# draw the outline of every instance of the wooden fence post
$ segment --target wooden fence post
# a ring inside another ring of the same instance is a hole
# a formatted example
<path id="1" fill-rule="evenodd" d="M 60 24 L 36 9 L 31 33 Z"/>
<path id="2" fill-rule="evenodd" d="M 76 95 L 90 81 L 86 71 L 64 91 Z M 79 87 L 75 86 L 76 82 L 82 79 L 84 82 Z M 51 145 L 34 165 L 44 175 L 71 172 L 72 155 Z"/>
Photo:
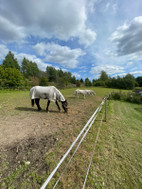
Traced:
<path id="1" fill-rule="evenodd" d="M 110 99 L 110 95 L 109 93 L 108 100 L 108 104 L 109 106 Z"/>

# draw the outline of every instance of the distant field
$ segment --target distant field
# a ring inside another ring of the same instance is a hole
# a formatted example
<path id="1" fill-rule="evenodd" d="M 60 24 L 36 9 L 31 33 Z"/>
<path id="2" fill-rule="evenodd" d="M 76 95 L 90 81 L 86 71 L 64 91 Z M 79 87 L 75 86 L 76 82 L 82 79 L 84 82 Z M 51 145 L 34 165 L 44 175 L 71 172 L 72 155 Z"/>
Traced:
<path id="1" fill-rule="evenodd" d="M 97 96 L 87 96 L 85 100 L 80 95 L 80 98 L 75 98 L 74 93 L 75 89 L 65 89 L 61 91 L 69 103 L 69 113 L 64 115 L 63 110 L 60 114 L 53 102 L 49 108 L 50 113 L 46 113 L 46 100 L 41 100 L 42 111 L 38 112 L 36 107 L 31 107 L 29 95 L 29 91 L 0 91 L 0 141 L 1 145 L 0 150 L 0 188 L 5 189 L 5 188 L 14 189 L 33 189 L 40 188 L 41 185 L 54 168 L 64 154 L 68 149 L 80 131 L 102 100 L 104 96 L 112 91 L 112 89 L 102 88 L 91 88 L 96 92 Z M 142 131 L 142 106 L 118 101 L 111 101 L 108 108 L 107 123 L 103 122 L 101 131 L 96 151 L 88 178 L 86 188 L 141 188 L 142 186 L 141 174 L 142 166 L 142 139 L 141 135 Z M 100 122 L 102 111 L 78 151 L 57 187 L 58 188 L 74 188 L 78 189 L 82 188 L 92 150 Z M 65 165 L 64 163 L 47 188 L 51 188 Z M 30 161 L 29 165 L 25 164 Z"/>

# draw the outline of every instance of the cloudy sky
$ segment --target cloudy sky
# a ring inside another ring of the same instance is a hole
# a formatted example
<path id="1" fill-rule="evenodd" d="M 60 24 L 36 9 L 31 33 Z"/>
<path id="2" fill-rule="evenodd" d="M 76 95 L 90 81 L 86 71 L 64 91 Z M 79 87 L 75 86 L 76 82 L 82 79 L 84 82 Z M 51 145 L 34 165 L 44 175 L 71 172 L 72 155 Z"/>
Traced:
<path id="1" fill-rule="evenodd" d="M 0 65 L 10 49 L 11 52 L 12 50 L 20 65 L 24 57 L 37 63 L 39 68 L 45 71 L 47 65 L 70 72 L 78 78 L 84 78 L 88 77 L 89 79 L 98 78 L 101 70 L 105 71 L 112 77 L 119 75 L 123 76 L 128 73 L 132 73 L 135 77 L 142 76 L 142 0 L 39 0 L 0 0 Z"/>

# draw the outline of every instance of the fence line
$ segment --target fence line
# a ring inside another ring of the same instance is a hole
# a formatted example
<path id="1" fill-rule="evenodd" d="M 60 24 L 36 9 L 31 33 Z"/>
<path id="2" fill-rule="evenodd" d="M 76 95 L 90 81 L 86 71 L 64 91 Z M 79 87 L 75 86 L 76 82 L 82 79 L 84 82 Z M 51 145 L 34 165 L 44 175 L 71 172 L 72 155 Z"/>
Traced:
<path id="1" fill-rule="evenodd" d="M 87 130 L 80 141 L 73 155 L 75 154 L 78 148 L 85 137 L 87 133 L 89 130 L 89 128 L 90 127 L 91 127 L 96 118 L 98 112 L 101 110 L 102 106 L 103 105 L 106 98 L 106 96 L 102 101 L 101 103 L 91 117 L 85 125 L 75 140 L 67 151 L 62 158 L 58 164 L 55 168 L 51 173 L 44 183 L 41 187 L 40 189 L 45 189 L 45 188 L 48 184 L 58 169 L 65 159 L 72 149 L 73 147 L 81 136 L 87 127 L 88 129 Z M 69 160 L 68 164 L 67 165 L 69 164 L 71 160 Z M 74 157 L 72 155 L 71 159 Z M 54 186 L 56 187 L 56 183 Z M 57 182 L 59 182 L 58 179 Z M 66 170 L 66 167 L 65 168 Z"/>
<path id="2" fill-rule="evenodd" d="M 92 164 L 93 156 L 94 156 L 97 143 L 99 136 L 101 128 L 104 115 L 104 111 L 102 117 L 100 124 L 97 134 L 94 146 L 91 158 L 90 157 L 90 161 L 87 172 L 83 186 L 83 189 L 85 189 L 87 179 L 91 165 Z"/>
<path id="3" fill-rule="evenodd" d="M 96 115 L 95 116 L 92 121 L 88 127 L 88 128 L 82 137 L 75 150 L 73 154 L 69 160 L 67 164 L 60 175 L 59 179 L 57 180 L 53 188 L 54 189 L 55 189 L 56 186 L 60 180 L 63 174 L 68 166 L 70 162 L 74 156 L 79 147 L 87 134 L 95 120 L 98 114 Z M 99 114 L 100 111 L 102 106 L 101 106 L 98 111 Z"/>

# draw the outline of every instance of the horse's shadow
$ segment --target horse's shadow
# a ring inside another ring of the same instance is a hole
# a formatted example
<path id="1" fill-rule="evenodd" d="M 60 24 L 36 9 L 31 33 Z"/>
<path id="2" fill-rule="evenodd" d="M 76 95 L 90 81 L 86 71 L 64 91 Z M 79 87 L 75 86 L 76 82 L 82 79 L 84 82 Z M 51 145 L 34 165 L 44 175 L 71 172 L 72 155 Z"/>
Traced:
<path id="1" fill-rule="evenodd" d="M 28 107 L 17 107 L 14 109 L 21 111 L 36 111 L 38 110 Z"/>
<path id="2" fill-rule="evenodd" d="M 43 109 L 40 111 L 37 110 L 39 109 L 36 109 L 28 107 L 17 107 L 14 109 L 21 111 L 25 111 L 38 112 L 45 112 L 47 111 Z M 64 112 L 56 110 L 49 110 L 49 113 L 64 113 Z"/>

